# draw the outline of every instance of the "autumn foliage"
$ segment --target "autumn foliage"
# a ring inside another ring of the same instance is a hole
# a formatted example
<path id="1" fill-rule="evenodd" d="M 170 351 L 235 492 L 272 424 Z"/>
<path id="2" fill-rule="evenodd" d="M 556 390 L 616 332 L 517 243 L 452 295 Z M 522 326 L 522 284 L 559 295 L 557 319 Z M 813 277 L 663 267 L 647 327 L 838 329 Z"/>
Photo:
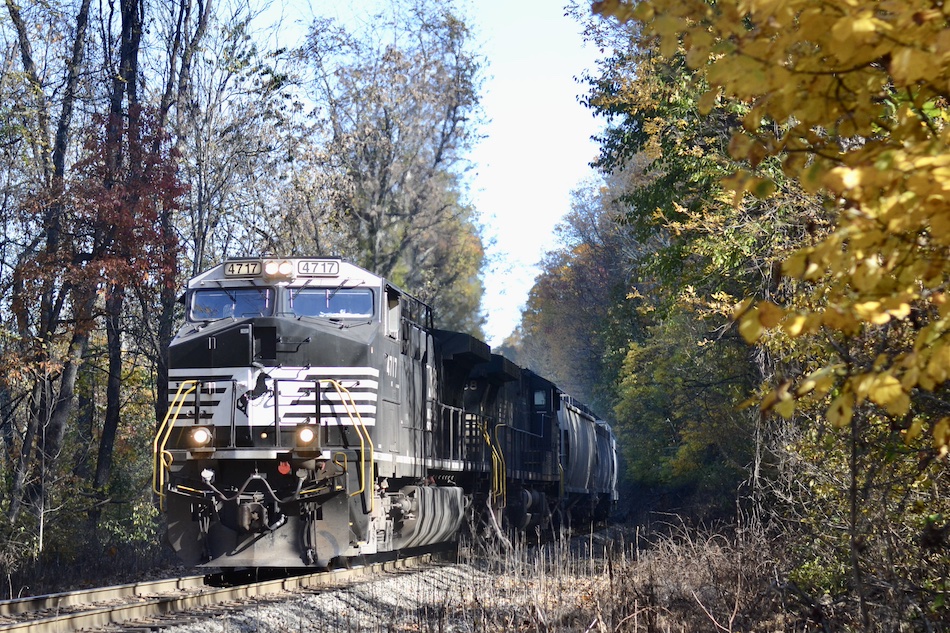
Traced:
<path id="1" fill-rule="evenodd" d="M 728 490 L 766 525 L 777 548 L 776 577 L 811 624 L 825 628 L 923 630 L 947 619 L 946 538 L 949 532 L 944 473 L 950 445 L 950 296 L 950 168 L 948 80 L 950 76 L 950 11 L 940 2 L 845 0 L 607 0 L 593 3 L 594 14 L 612 19 L 587 22 L 587 33 L 607 53 L 589 82 L 588 104 L 607 120 L 598 165 L 613 177 L 626 177 L 625 187 L 613 189 L 623 225 L 632 229 L 637 242 L 626 245 L 632 302 L 646 327 L 631 335 L 624 365 L 615 375 L 615 412 L 636 483 L 654 480 L 667 487 L 690 455 L 708 486 L 719 465 L 730 463 L 729 443 L 754 455 L 743 466 L 748 477 Z M 729 489 L 725 477 L 714 484 L 715 490 Z M 742 393 L 727 406 L 721 396 Z"/>
<path id="2" fill-rule="evenodd" d="M 669 57 L 683 50 L 687 66 L 703 74 L 709 86 L 697 105 L 704 114 L 737 102 L 748 107 L 738 128 L 728 144 L 731 156 L 749 167 L 726 179 L 725 185 L 740 196 L 747 191 L 765 198 L 774 190 L 774 183 L 751 172 L 768 158 L 780 159 L 784 176 L 798 182 L 804 191 L 820 193 L 836 219 L 832 231 L 786 258 L 781 271 L 799 284 L 803 298 L 784 305 L 766 302 L 740 306 L 742 336 L 752 343 L 775 329 L 792 338 L 821 332 L 853 338 L 868 329 L 887 327 L 901 331 L 900 342 L 864 359 L 835 357 L 809 374 L 783 384 L 766 396 L 764 406 L 791 416 L 796 398 L 834 395 L 827 409 L 828 420 L 839 426 L 849 423 L 854 405 L 869 399 L 895 417 L 910 414 L 913 390 L 933 391 L 946 381 L 950 367 L 950 307 L 947 300 L 950 236 L 950 156 L 946 85 L 950 74 L 950 33 L 945 12 L 933 2 L 701 2 L 657 1 L 636 4 L 601 3 L 598 10 L 641 22 L 646 36 L 658 38 L 660 54 Z M 950 418 L 913 420 L 911 434 L 927 425 L 937 446 L 946 453 Z"/>

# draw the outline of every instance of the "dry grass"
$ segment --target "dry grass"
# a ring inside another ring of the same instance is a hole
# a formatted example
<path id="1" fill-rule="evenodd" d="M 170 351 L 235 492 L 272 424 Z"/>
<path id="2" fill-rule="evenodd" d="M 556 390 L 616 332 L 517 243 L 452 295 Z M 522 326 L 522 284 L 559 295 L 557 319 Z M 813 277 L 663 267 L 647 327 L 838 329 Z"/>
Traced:
<path id="1" fill-rule="evenodd" d="M 481 585 L 468 599 L 470 610 L 482 610 L 466 630 L 574 631 L 591 632 L 772 631 L 801 631 L 822 630 L 818 623 L 789 616 L 774 583 L 775 566 L 770 558 L 768 543 L 757 539 L 752 533 L 730 530 L 728 536 L 667 525 L 645 537 L 641 533 L 615 528 L 538 545 L 517 544 L 494 552 L 483 549 L 477 556 L 471 548 L 466 562 L 487 574 L 493 581 Z"/>

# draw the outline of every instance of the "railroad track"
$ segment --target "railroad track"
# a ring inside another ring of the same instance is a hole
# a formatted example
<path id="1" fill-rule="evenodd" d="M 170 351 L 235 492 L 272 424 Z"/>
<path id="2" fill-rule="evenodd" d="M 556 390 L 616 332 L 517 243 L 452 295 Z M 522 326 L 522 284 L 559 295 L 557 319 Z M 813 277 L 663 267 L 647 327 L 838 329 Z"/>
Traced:
<path id="1" fill-rule="evenodd" d="M 147 629 L 149 622 L 165 622 L 168 626 L 175 615 L 209 608 L 218 605 L 237 604 L 265 596 L 288 594 L 305 588 L 338 586 L 355 580 L 377 576 L 387 572 L 424 567 L 441 558 L 439 554 L 425 553 L 419 555 L 358 565 L 347 568 L 224 587 L 207 586 L 204 575 L 61 593 L 16 600 L 0 601 L 0 631 L 56 633 L 100 628 L 137 622 Z"/>

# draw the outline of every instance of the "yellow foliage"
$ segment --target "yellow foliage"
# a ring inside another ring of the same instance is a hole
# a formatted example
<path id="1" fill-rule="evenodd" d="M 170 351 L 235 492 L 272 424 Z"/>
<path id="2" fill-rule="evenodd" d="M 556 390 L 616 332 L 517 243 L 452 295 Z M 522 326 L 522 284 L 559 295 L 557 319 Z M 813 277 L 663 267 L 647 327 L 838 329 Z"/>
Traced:
<path id="1" fill-rule="evenodd" d="M 768 301 L 764 301 L 759 304 L 758 309 L 758 317 L 759 321 L 763 327 L 768 329 L 773 328 L 785 317 L 786 311 L 773 303 Z"/>
<path id="2" fill-rule="evenodd" d="M 923 423 L 919 420 L 915 420 L 908 429 L 902 431 L 903 438 L 906 445 L 910 445 L 921 433 L 923 428 Z"/>
<path id="3" fill-rule="evenodd" d="M 909 397 L 904 391 L 902 384 L 898 379 L 891 375 L 885 373 L 874 376 L 868 391 L 868 398 L 875 403 L 883 407 L 892 415 L 903 415 L 909 407 Z"/>
<path id="4" fill-rule="evenodd" d="M 948 453 L 948 446 L 950 446 L 950 418 L 944 417 L 939 420 L 934 426 L 932 430 L 933 442 L 934 448 L 938 449 L 942 458 Z"/>
<path id="5" fill-rule="evenodd" d="M 835 383 L 835 367 L 824 367 L 808 375 L 800 384 L 797 390 L 797 395 L 801 396 L 814 391 L 816 396 L 823 396 L 828 393 Z"/>
<path id="6" fill-rule="evenodd" d="M 950 81 L 950 7 L 927 0 L 722 0 L 639 0 L 634 3 L 617 0 L 599 3 L 601 13 L 640 21 L 644 36 L 658 39 L 662 56 L 685 53 L 688 66 L 702 75 L 709 88 L 699 105 L 704 112 L 741 105 L 747 113 L 729 142 L 729 155 L 754 167 L 769 156 L 778 158 L 787 177 L 796 179 L 806 193 L 821 193 L 836 216 L 833 231 L 784 261 L 783 274 L 809 283 L 813 291 L 803 309 L 787 310 L 766 302 L 749 309 L 739 318 L 739 332 L 748 343 L 760 341 L 765 330 L 779 328 L 791 338 L 812 332 L 818 322 L 830 332 L 847 337 L 909 320 L 914 305 L 937 308 L 920 310 L 912 362 L 898 344 L 872 365 L 842 378 L 855 391 L 840 394 L 827 410 L 828 421 L 838 428 L 849 424 L 854 404 L 866 398 L 897 417 L 910 409 L 910 394 L 916 387 L 933 390 L 950 379 L 950 309 L 946 296 L 950 282 L 950 115 L 947 98 Z M 766 181 L 743 170 L 724 181 L 724 187 L 735 192 L 733 200 L 738 205 L 746 192 L 767 198 L 773 190 Z M 950 423 L 945 418 L 931 428 L 936 447 L 946 453 L 950 435 Z M 812 394 L 819 383 L 813 376 L 802 381 L 796 394 Z"/>

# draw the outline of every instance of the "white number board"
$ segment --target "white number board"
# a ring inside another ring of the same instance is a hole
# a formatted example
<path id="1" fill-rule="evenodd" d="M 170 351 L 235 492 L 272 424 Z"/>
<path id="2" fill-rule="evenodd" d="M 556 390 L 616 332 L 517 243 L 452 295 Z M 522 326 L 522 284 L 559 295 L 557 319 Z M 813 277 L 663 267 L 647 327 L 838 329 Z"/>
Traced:
<path id="1" fill-rule="evenodd" d="M 224 273 L 226 277 L 242 277 L 257 276 L 261 275 L 262 265 L 261 261 L 236 261 L 226 263 L 224 269 Z"/>
<path id="2" fill-rule="evenodd" d="M 316 277 L 335 276 L 339 275 L 340 269 L 340 262 L 337 260 L 297 260 L 297 275 L 307 277 Z"/>

